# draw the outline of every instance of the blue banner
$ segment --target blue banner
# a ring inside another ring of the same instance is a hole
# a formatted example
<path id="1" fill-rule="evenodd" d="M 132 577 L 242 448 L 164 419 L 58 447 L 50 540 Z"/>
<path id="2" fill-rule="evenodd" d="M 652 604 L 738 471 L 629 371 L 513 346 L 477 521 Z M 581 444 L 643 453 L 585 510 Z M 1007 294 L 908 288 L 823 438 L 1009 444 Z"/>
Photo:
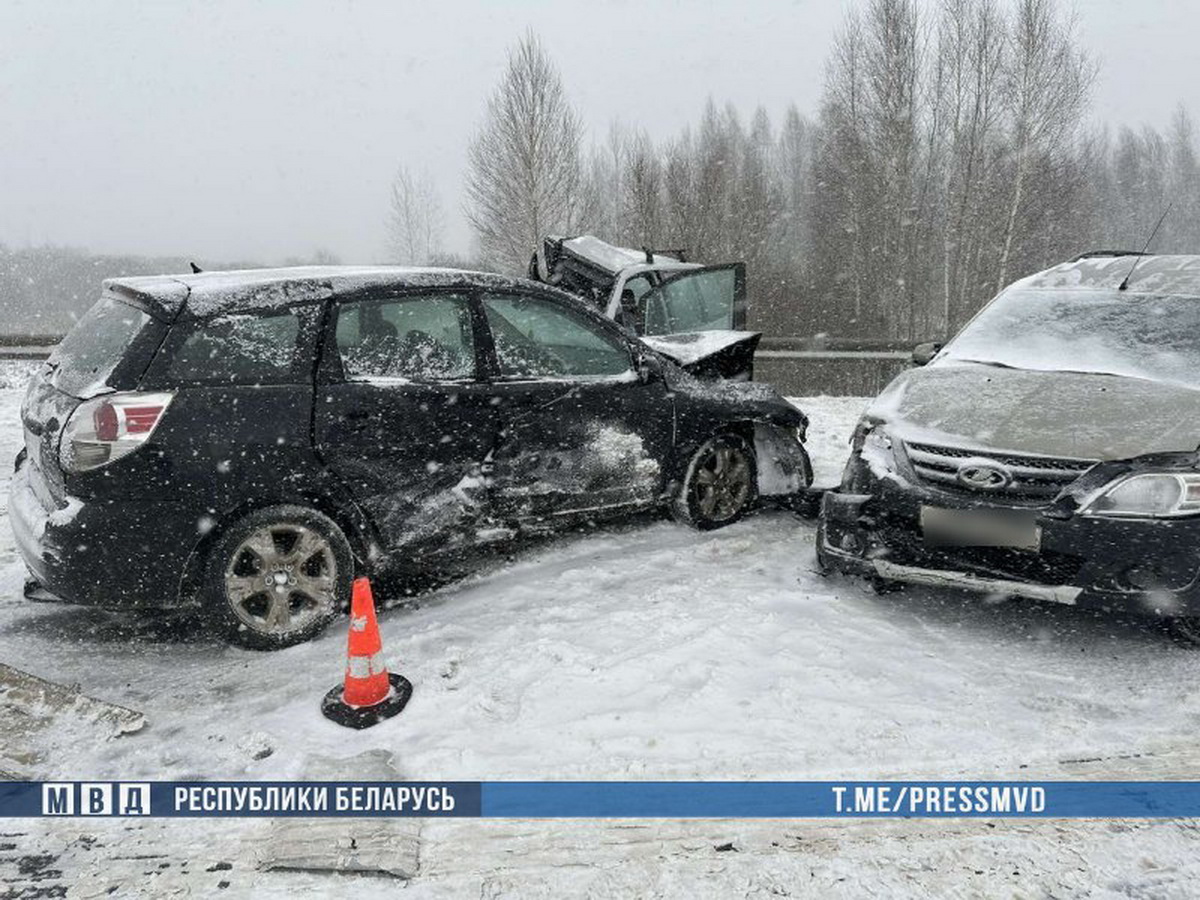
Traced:
<path id="1" fill-rule="evenodd" d="M 0 817 L 60 816 L 253 817 L 326 816 L 367 817 L 645 818 L 695 818 L 1174 817 L 1200 817 L 1200 782 L 1094 782 L 1072 781 L 1022 782 L 629 782 L 74 782 L 0 782 Z"/>

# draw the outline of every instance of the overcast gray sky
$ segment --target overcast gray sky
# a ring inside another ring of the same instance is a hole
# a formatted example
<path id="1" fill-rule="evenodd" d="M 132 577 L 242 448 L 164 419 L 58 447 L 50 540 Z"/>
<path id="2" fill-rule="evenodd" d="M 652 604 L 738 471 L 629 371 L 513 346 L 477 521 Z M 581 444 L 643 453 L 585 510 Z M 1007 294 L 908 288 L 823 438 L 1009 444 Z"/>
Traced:
<path id="1" fill-rule="evenodd" d="M 848 4 L 839 0 L 744 0 L 724 3 L 515 0 L 511 2 L 296 0 L 269 2 L 89 0 L 0 0 L 0 241 L 15 246 L 59 242 L 103 252 L 192 255 L 211 259 L 273 261 L 327 247 L 348 263 L 383 259 L 388 186 L 397 164 L 433 173 L 447 209 L 447 248 L 465 252 L 470 238 L 460 210 L 465 147 L 504 63 L 506 49 L 528 26 L 540 33 L 595 141 L 602 141 L 614 117 L 666 138 L 697 119 L 708 95 L 748 112 L 761 103 L 776 120 L 789 102 L 815 115 L 827 48 Z M 1084 41 L 1103 63 L 1094 116 L 1105 122 L 1164 125 L 1180 101 L 1200 115 L 1200 72 L 1195 51 L 1200 5 L 1172 0 L 1080 0 L 1077 9 Z"/>

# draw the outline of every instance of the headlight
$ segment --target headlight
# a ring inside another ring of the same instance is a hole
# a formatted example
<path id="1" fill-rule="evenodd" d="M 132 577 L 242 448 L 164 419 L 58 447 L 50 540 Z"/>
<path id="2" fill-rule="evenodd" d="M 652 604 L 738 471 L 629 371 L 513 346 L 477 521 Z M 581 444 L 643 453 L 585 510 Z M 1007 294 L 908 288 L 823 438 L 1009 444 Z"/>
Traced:
<path id="1" fill-rule="evenodd" d="M 861 422 L 852 437 L 852 448 L 858 451 L 862 459 L 875 472 L 890 472 L 894 470 L 893 442 L 881 425 L 868 422 Z"/>
<path id="2" fill-rule="evenodd" d="M 1109 485 L 1084 508 L 1084 514 L 1119 517 L 1179 517 L 1200 513 L 1200 473 L 1175 474 L 1171 473 L 1147 473 L 1120 478 Z"/>

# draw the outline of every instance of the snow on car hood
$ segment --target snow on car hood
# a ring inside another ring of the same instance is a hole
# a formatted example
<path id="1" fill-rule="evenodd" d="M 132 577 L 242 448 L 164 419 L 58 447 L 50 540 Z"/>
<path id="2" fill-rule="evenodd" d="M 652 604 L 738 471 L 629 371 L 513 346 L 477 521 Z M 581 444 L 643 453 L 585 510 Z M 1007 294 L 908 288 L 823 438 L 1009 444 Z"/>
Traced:
<path id="1" fill-rule="evenodd" d="M 651 336 L 644 336 L 640 339 L 654 350 L 676 361 L 681 365 L 688 366 L 729 347 L 757 337 L 759 333 L 753 332 L 726 330 L 709 331 Z"/>
<path id="2" fill-rule="evenodd" d="M 982 366 L 937 364 L 903 373 L 871 404 L 866 416 L 887 423 L 889 433 L 904 440 L 947 443 L 962 447 L 1098 460 L 1125 459 L 1156 452 L 1187 452 L 1200 447 L 1200 391 L 1162 382 L 1112 375 L 999 368 Z"/>

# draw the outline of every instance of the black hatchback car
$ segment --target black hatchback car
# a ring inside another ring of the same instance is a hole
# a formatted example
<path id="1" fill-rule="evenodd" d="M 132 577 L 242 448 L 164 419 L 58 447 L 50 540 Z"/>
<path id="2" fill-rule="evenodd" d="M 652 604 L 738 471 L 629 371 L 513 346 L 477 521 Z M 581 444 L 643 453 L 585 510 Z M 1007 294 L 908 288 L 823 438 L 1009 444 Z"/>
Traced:
<path id="1" fill-rule="evenodd" d="M 839 489 L 825 496 L 817 554 L 825 567 L 869 576 L 883 584 L 910 583 L 954 586 L 987 593 L 1169 617 L 1184 637 L 1200 639 L 1200 316 L 1200 257 L 1103 253 L 1081 258 L 1018 281 L 1003 292 L 925 364 L 902 374 L 871 404 L 852 437 L 852 452 Z"/>
<path id="2" fill-rule="evenodd" d="M 249 647 L 279 647 L 311 638 L 345 605 L 353 575 L 450 571 L 478 547 L 665 504 L 700 529 L 735 522 L 762 495 L 794 493 L 811 482 L 803 414 L 765 385 L 699 383 L 572 297 L 534 282 L 449 270 L 331 267 L 115 279 L 32 381 L 22 408 L 26 447 L 18 457 L 9 508 L 18 547 L 32 574 L 28 596 L 112 607 L 158 607 L 199 602 L 218 629 Z"/>

